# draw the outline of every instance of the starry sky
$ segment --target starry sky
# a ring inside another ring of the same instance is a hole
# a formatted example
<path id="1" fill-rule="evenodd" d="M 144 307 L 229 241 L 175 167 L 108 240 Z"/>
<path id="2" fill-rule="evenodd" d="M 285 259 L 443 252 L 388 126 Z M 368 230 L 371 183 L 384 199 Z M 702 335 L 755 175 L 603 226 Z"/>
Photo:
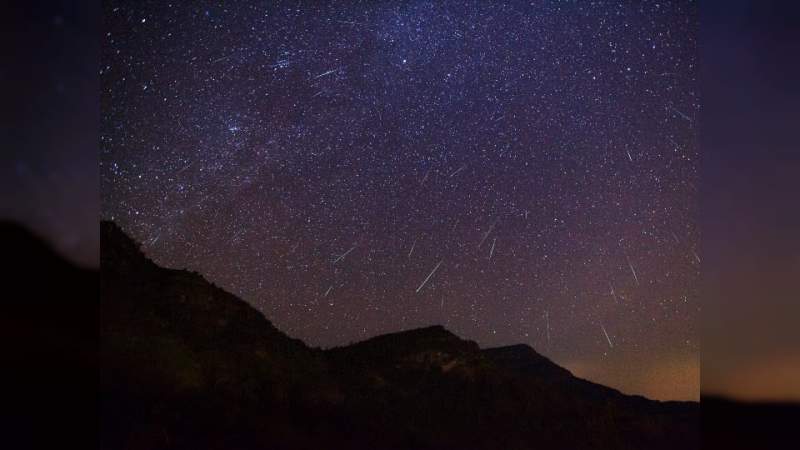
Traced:
<path id="1" fill-rule="evenodd" d="M 524 342 L 578 375 L 622 390 L 664 400 L 699 398 L 699 274 L 697 117 L 700 109 L 696 47 L 697 15 L 695 2 L 508 1 L 294 2 L 104 2 L 100 73 L 101 91 L 100 152 L 101 216 L 121 224 L 159 265 L 194 270 L 254 305 L 281 329 L 318 347 L 341 345 L 384 333 L 439 323 L 484 347 Z"/>

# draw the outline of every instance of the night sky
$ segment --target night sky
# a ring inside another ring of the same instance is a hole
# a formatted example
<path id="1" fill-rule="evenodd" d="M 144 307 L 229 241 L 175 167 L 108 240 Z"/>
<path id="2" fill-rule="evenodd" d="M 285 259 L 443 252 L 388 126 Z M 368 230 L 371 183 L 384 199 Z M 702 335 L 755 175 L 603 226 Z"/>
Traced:
<path id="1" fill-rule="evenodd" d="M 699 270 L 697 118 L 700 108 L 696 54 L 697 14 L 694 2 L 229 2 L 105 1 L 101 66 L 100 176 L 102 217 L 118 222 L 159 265 L 194 270 L 253 304 L 282 330 L 315 346 L 340 345 L 384 333 L 439 323 L 484 347 L 524 342 L 580 376 L 632 393 L 663 399 L 699 398 Z"/>

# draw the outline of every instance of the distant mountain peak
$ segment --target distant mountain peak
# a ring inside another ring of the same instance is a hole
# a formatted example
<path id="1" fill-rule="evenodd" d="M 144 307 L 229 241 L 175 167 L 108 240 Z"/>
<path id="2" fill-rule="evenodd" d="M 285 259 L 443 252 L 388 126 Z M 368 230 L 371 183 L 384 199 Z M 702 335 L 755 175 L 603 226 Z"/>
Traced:
<path id="1" fill-rule="evenodd" d="M 409 329 L 382 335 L 377 337 L 387 337 L 391 336 L 399 338 L 416 339 L 424 339 L 428 338 L 441 339 L 457 339 L 462 340 L 458 336 L 448 330 L 442 325 L 437 324 L 418 328 Z"/>
<path id="2" fill-rule="evenodd" d="M 379 352 L 385 351 L 390 352 L 413 353 L 424 351 L 442 351 L 455 354 L 478 352 L 479 348 L 475 342 L 463 339 L 451 332 L 441 325 L 434 325 L 375 336 L 366 340 L 354 343 L 346 347 L 337 347 L 334 351 L 346 348 L 351 350 L 360 351 L 373 350 Z"/>

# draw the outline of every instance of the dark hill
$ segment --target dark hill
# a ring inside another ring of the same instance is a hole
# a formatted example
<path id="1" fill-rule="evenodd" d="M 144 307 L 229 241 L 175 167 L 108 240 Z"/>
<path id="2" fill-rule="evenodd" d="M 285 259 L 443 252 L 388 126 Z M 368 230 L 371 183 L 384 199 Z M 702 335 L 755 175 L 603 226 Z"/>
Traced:
<path id="1" fill-rule="evenodd" d="M 98 271 L 75 267 L 37 236 L 18 224 L 0 221 L 0 238 L 5 264 L 2 271 L 3 293 L 0 297 L 0 351 L 3 369 L 0 373 L 0 396 L 3 400 L 3 411 L 0 415 L 0 430 L 5 448 L 27 449 L 50 448 L 68 442 L 79 448 L 96 447 L 97 387 L 97 345 Z"/>
<path id="2" fill-rule="evenodd" d="M 438 326 L 380 336 L 352 345 L 324 351 L 313 349 L 279 331 L 253 307 L 193 273 L 156 267 L 115 224 L 101 223 L 101 443 L 103 448 L 151 449 L 155 448 L 326 449 L 685 449 L 698 448 L 699 407 L 694 403 L 662 403 L 631 396 L 579 379 L 524 345 L 484 350 Z"/>

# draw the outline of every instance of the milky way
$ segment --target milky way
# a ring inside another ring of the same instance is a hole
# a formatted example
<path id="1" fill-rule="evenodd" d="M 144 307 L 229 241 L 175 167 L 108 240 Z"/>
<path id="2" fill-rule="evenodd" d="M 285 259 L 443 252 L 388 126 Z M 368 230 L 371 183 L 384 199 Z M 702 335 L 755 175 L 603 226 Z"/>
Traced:
<path id="1" fill-rule="evenodd" d="M 484 346 L 524 342 L 578 374 L 630 392 L 661 398 L 697 398 L 698 332 L 697 127 L 696 6 L 690 2 L 312 2 L 108 2 L 104 4 L 101 146 L 102 213 L 140 240 L 146 253 L 161 265 L 198 271 L 217 284 L 249 301 L 285 332 L 319 346 L 339 345 L 383 333 L 438 323 Z"/>

